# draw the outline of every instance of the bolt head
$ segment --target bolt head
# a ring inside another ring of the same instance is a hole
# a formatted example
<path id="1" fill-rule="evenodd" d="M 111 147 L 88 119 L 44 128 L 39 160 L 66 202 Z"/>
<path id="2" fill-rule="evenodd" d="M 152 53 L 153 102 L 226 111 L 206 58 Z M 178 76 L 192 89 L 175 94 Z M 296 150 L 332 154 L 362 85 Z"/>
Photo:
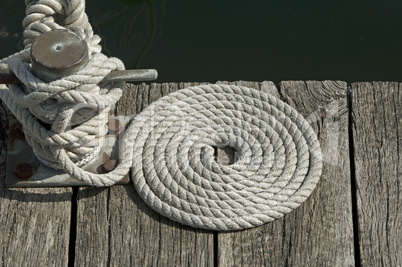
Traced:
<path id="1" fill-rule="evenodd" d="M 33 173 L 32 166 L 28 163 L 24 162 L 16 165 L 14 171 L 14 175 L 17 179 L 22 180 L 28 180 L 32 177 Z"/>
<path id="2" fill-rule="evenodd" d="M 113 119 L 109 119 L 107 125 L 108 123 L 108 129 L 110 134 L 119 134 L 124 128 L 123 124 L 117 119 L 111 118 Z"/>
<path id="3" fill-rule="evenodd" d="M 105 161 L 102 166 L 102 169 L 104 173 L 107 173 L 115 169 L 115 168 L 117 164 L 117 160 L 113 159 L 109 159 Z"/>

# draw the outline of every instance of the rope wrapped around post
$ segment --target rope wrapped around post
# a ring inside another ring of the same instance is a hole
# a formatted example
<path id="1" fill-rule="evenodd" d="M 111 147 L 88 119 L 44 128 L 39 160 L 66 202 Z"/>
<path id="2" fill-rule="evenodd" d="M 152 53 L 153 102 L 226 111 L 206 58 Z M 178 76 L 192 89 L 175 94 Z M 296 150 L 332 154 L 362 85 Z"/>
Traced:
<path id="1" fill-rule="evenodd" d="M 322 168 L 321 148 L 315 133 L 307 121 L 294 109 L 280 100 L 264 92 L 250 88 L 230 85 L 205 85 L 190 87 L 165 96 L 152 104 L 131 120 L 121 141 L 119 163 L 113 171 L 105 174 L 95 174 L 84 171 L 81 167 L 92 159 L 101 145 L 105 134 L 108 113 L 121 96 L 124 83 L 101 82 L 104 77 L 113 70 L 125 69 L 122 62 L 114 58 L 108 58 L 100 52 L 99 37 L 94 35 L 84 11 L 84 0 L 62 1 L 27 1 L 27 16 L 23 22 L 26 49 L 30 47 L 34 39 L 45 32 L 57 29 L 72 31 L 88 42 L 90 50 L 90 60 L 84 68 L 76 73 L 50 82 L 44 81 L 31 72 L 28 49 L 0 61 L 0 67 L 11 71 L 22 81 L 23 85 L 0 86 L 0 97 L 22 124 L 27 140 L 42 161 L 49 166 L 61 169 L 73 177 L 93 186 L 109 186 L 120 180 L 131 168 L 132 180 L 139 195 L 154 210 L 171 219 L 190 226 L 214 230 L 238 230 L 257 226 L 281 217 L 300 205 L 313 191 L 320 177 Z M 223 165 L 215 160 L 215 147 L 229 147 L 234 149 L 239 157 L 232 165 Z"/>
<path id="2" fill-rule="evenodd" d="M 1 85 L 0 90 L 0 97 L 23 125 L 26 140 L 42 163 L 56 169 L 63 169 L 72 176 L 90 185 L 101 186 L 109 186 L 120 180 L 128 171 L 131 163 L 122 164 L 114 173 L 97 177 L 93 174 L 84 172 L 81 167 L 90 161 L 98 154 L 102 144 L 104 136 L 107 132 L 107 123 L 109 111 L 113 108 L 120 97 L 125 86 L 125 82 L 103 82 L 104 77 L 113 71 L 124 69 L 124 65 L 118 58 L 109 58 L 101 53 L 100 36 L 94 35 L 85 13 L 85 2 L 73 0 L 69 1 L 52 1 L 48 0 L 30 1 L 26 0 L 26 16 L 23 22 L 24 29 L 24 40 L 25 50 L 0 61 L 0 68 L 14 73 L 23 84 Z M 31 61 L 30 50 L 34 41 L 44 34 L 56 30 L 63 30 L 74 33 L 88 44 L 89 62 L 79 71 L 70 75 L 48 82 L 37 76 L 33 72 Z"/>

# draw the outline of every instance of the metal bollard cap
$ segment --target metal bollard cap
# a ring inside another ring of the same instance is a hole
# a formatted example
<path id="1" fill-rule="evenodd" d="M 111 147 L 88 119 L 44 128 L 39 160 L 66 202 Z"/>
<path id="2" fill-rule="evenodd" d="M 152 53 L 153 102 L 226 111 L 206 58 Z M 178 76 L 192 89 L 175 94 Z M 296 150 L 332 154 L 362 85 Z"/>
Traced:
<path id="1" fill-rule="evenodd" d="M 39 77 L 45 81 L 48 82 L 73 74 L 83 68 L 87 63 L 89 59 L 88 48 L 87 42 L 71 31 L 63 30 L 52 30 L 41 35 L 32 43 L 31 50 L 31 57 L 33 72 Z"/>

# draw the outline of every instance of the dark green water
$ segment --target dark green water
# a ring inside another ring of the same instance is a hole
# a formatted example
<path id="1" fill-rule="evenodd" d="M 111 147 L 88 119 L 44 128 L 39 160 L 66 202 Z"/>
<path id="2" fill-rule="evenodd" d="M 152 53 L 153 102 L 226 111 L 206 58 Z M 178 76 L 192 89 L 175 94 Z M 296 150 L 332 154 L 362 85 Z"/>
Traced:
<path id="1" fill-rule="evenodd" d="M 237 80 L 272 80 L 276 82 L 283 80 L 309 80 L 340 79 L 348 82 L 382 80 L 402 81 L 402 1 L 331 1 L 276 1 L 258 0 L 252 1 L 224 0 L 113 0 L 103 1 L 87 0 L 87 13 L 95 31 L 103 38 L 102 42 L 105 54 L 121 58 L 128 68 L 156 68 L 159 72 L 159 82 Z M 25 7 L 23 1 L 7 0 L 0 0 L 0 58 L 22 49 L 21 22 L 24 16 Z"/>

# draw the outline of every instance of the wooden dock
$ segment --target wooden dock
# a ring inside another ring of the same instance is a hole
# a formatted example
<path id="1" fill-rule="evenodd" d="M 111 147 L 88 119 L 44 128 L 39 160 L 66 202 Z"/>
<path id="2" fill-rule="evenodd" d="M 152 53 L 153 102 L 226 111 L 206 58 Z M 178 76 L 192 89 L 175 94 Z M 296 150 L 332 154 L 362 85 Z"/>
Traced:
<path id="1" fill-rule="evenodd" d="M 347 83 L 339 81 L 286 81 L 276 85 L 271 82 L 248 82 L 240 81 L 232 83 L 264 90 L 280 98 L 298 110 L 311 124 L 317 133 L 323 150 L 324 167 L 321 179 L 315 190 L 305 203 L 281 219 L 250 230 L 227 232 L 215 232 L 195 229 L 178 224 L 158 215 L 143 203 L 132 185 L 116 186 L 109 188 L 76 188 L 8 189 L 0 184 L 0 266 L 228 266 L 402 266 L 402 162 L 401 158 L 402 124 L 402 83 L 382 82 L 351 84 L 349 91 Z M 117 108 L 117 114 L 129 115 L 136 114 L 160 97 L 180 89 L 197 83 L 166 83 L 146 85 L 126 85 L 134 88 L 126 91 Z M 1 163 L 0 180 L 4 181 L 7 134 L 5 127 L 0 127 Z M 7 125 L 4 108 L 0 105 L 0 113 L 3 125 Z"/>

